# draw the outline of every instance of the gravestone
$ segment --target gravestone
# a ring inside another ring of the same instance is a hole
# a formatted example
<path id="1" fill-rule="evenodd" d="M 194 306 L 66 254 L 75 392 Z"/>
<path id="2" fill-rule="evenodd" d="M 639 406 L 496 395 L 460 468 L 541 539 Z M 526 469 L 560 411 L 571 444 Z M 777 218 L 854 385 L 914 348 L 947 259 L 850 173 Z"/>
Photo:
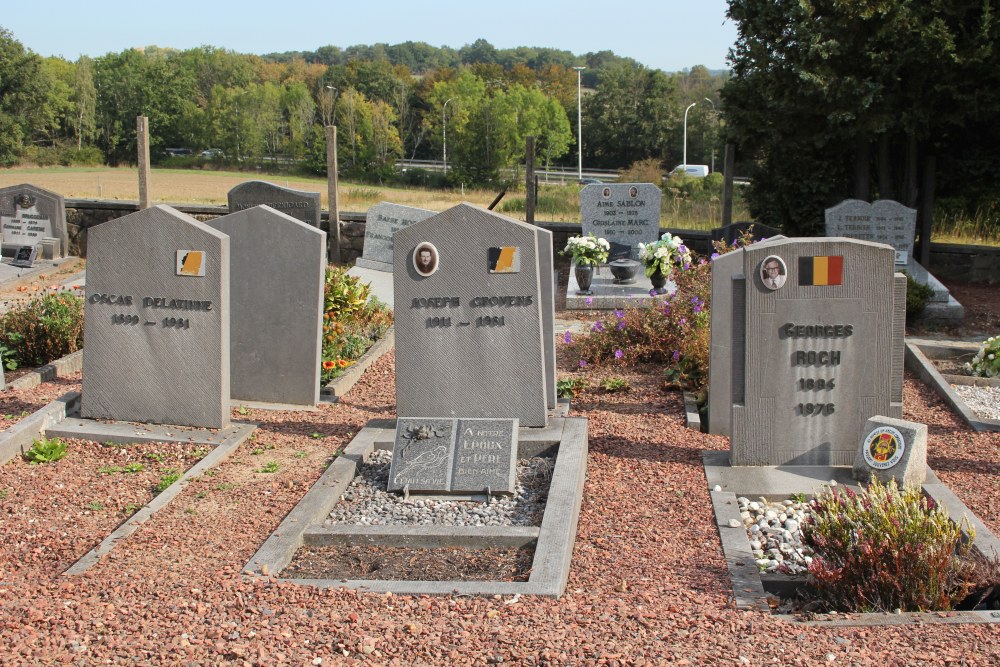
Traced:
<path id="1" fill-rule="evenodd" d="M 617 183 L 613 184 L 588 184 L 580 191 L 581 221 L 583 234 L 593 233 L 597 237 L 606 239 L 610 245 L 609 260 L 624 258 L 638 259 L 638 243 L 655 243 L 660 237 L 660 212 L 662 193 L 656 185 L 645 183 Z"/>
<path id="2" fill-rule="evenodd" d="M 406 491 L 410 493 L 482 493 L 511 495 L 515 491 L 518 419 L 423 419 L 401 418 L 397 422 L 395 441 L 389 476 L 388 491 Z"/>
<path id="3" fill-rule="evenodd" d="M 322 352 L 326 233 L 267 206 L 259 206 L 208 221 L 208 225 L 230 237 L 230 347 L 231 399 L 298 405 L 315 405 L 319 399 Z"/>
<path id="4" fill-rule="evenodd" d="M 874 478 L 885 484 L 894 479 L 899 486 L 921 486 L 926 479 L 927 437 L 927 425 L 878 415 L 868 419 L 863 430 L 863 436 L 857 449 L 852 469 L 853 478 L 865 483 Z"/>
<path id="5" fill-rule="evenodd" d="M 321 200 L 320 193 L 285 188 L 265 181 L 249 181 L 232 188 L 228 194 L 228 205 L 230 214 L 260 205 L 264 205 L 302 221 L 316 228 L 320 228 Z"/>
<path id="6" fill-rule="evenodd" d="M 826 236 L 831 237 L 845 237 L 887 244 L 896 250 L 895 264 L 906 265 L 912 255 L 914 241 L 917 211 L 892 200 L 879 200 L 870 204 L 862 200 L 848 199 L 825 211 Z"/>
<path id="7" fill-rule="evenodd" d="M 100 224 L 89 231 L 84 330 L 85 348 L 80 416 L 87 418 L 221 428 L 230 425 L 229 237 L 172 208 L 160 205 Z"/>
<path id="8" fill-rule="evenodd" d="M 61 195 L 32 185 L 24 184 L 15 186 L 0 188 L 0 227 L 2 227 L 2 244 L 4 255 L 11 256 L 19 246 L 39 246 L 46 242 L 52 246 L 52 258 L 64 257 L 68 251 L 69 242 L 65 218 L 64 200 Z"/>
<path id="9" fill-rule="evenodd" d="M 905 276 L 894 273 L 894 250 L 888 245 L 852 240 L 788 239 L 754 244 L 736 252 L 743 258 L 742 271 L 732 278 L 732 366 L 731 459 L 732 465 L 852 465 L 864 422 L 875 414 L 901 418 L 905 311 Z"/>
<path id="10" fill-rule="evenodd" d="M 734 250 L 711 259 L 712 286 L 711 286 L 709 384 L 708 395 L 708 433 L 731 436 L 732 377 L 734 368 L 742 365 L 744 359 L 734 359 L 732 346 L 733 332 L 732 303 L 733 299 L 732 282 L 733 277 L 742 273 L 744 260 L 740 252 Z M 776 235 L 768 241 L 783 240 L 784 236 Z"/>
<path id="11" fill-rule="evenodd" d="M 393 235 L 398 231 L 435 214 L 434 211 L 384 202 L 382 202 L 368 209 L 366 222 L 363 251 L 363 256 L 355 260 L 358 267 L 391 272 L 393 265 Z"/>
<path id="12" fill-rule="evenodd" d="M 549 231 L 536 226 L 537 251 L 539 263 L 539 275 L 541 291 L 542 324 L 543 340 L 543 353 L 545 368 L 547 407 L 552 410 L 557 404 L 556 379 L 556 372 L 555 317 L 555 293 L 557 280 L 554 271 L 554 257 L 553 234 Z"/>
<path id="13" fill-rule="evenodd" d="M 394 282 L 397 414 L 401 417 L 478 418 L 519 419 L 522 427 L 545 427 L 549 376 L 543 322 L 543 290 L 541 280 L 551 281 L 551 275 L 540 276 L 538 228 L 468 204 L 461 204 L 397 232 L 394 238 Z"/>
<path id="14" fill-rule="evenodd" d="M 745 232 L 751 230 L 752 241 L 759 241 L 769 239 L 780 234 L 780 230 L 770 226 L 754 222 L 748 222 L 744 221 L 712 229 L 710 232 L 712 242 L 723 240 L 730 246 Z"/>

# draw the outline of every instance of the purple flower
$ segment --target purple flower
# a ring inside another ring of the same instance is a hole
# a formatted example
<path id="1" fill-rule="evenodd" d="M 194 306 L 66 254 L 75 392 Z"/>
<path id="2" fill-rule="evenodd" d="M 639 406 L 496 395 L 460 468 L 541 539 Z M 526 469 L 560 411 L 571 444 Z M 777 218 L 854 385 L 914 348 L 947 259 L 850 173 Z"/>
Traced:
<path id="1" fill-rule="evenodd" d="M 713 252 L 710 258 L 711 259 L 713 260 L 719 257 L 721 255 L 717 252 Z"/>
<path id="2" fill-rule="evenodd" d="M 614 354 L 615 358 L 620 360 L 624 355 L 623 351 L 620 349 L 616 349 Z"/>
<path id="3" fill-rule="evenodd" d="M 699 313 L 702 312 L 703 309 L 701 305 L 700 304 L 694 306 L 693 310 L 695 313 Z"/>
<path id="4" fill-rule="evenodd" d="M 623 320 L 619 320 L 617 324 L 617 328 L 620 332 L 620 330 L 624 330 L 626 326 L 626 324 Z"/>
<path id="5" fill-rule="evenodd" d="M 585 300 L 585 304 L 588 306 L 592 305 L 593 301 L 593 298 L 591 297 L 587 297 Z"/>
<path id="6" fill-rule="evenodd" d="M 624 317 L 624 311 L 616 308 L 614 311 L 614 315 L 618 318 L 620 319 Z"/>
<path id="7" fill-rule="evenodd" d="M 687 322 L 686 318 L 682 318 L 679 320 L 679 324 L 683 326 L 684 324 L 685 326 Z"/>
<path id="8" fill-rule="evenodd" d="M 656 296 L 657 294 L 657 292 L 655 288 L 649 290 L 649 296 Z"/>
<path id="9" fill-rule="evenodd" d="M 580 368 L 584 368 L 587 366 L 587 362 L 583 359 L 580 359 L 579 362 L 579 366 Z"/>
<path id="10" fill-rule="evenodd" d="M 567 330 L 564 334 L 563 338 L 563 342 L 568 344 L 572 342 L 571 332 Z"/>
<path id="11" fill-rule="evenodd" d="M 697 305 L 699 302 L 699 298 L 696 296 L 692 297 L 691 296 L 690 302 L 693 304 Z"/>
<path id="12" fill-rule="evenodd" d="M 690 266 L 690 262 L 688 262 L 684 264 L 684 270 L 689 270 L 691 265 Z"/>
<path id="13" fill-rule="evenodd" d="M 598 321 L 592 325 L 591 330 L 591 331 L 596 332 L 603 332 L 604 328 L 602 322 Z"/>
<path id="14" fill-rule="evenodd" d="M 680 357 L 680 352 L 678 351 L 674 351 L 672 355 L 672 358 L 674 362 L 678 361 Z"/>
<path id="15" fill-rule="evenodd" d="M 686 253 L 687 249 L 685 245 L 681 244 L 678 248 L 678 251 L 682 254 Z"/>

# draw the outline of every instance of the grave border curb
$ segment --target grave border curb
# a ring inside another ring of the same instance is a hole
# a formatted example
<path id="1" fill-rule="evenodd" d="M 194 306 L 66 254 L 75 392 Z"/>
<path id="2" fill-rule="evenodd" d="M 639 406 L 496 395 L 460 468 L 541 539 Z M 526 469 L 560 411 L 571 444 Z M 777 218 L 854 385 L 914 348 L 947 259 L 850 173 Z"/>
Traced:
<path id="1" fill-rule="evenodd" d="M 730 577 L 730 583 L 737 611 L 764 611 L 773 619 L 800 625 L 831 627 L 866 627 L 890 625 L 976 623 L 1000 623 L 1000 612 L 984 610 L 972 611 L 880 613 L 853 613 L 847 612 L 811 615 L 807 617 L 794 614 L 770 614 L 768 600 L 775 597 L 764 588 L 764 579 L 758 569 L 739 513 L 737 499 L 738 495 L 749 495 L 757 491 L 744 493 L 740 490 L 716 490 L 712 487 L 719 477 L 718 468 L 729 467 L 727 450 L 702 450 L 702 461 L 709 487 L 715 521 Z M 924 492 L 936 503 L 944 507 L 953 521 L 959 524 L 964 518 L 977 532 L 972 544 L 974 550 L 988 556 L 1000 557 L 1000 541 L 978 517 L 945 485 L 940 482 L 928 466 L 928 479 L 923 486 Z M 787 471 L 795 466 L 753 466 L 760 470 L 771 469 Z M 814 476 L 816 466 L 810 466 L 811 470 L 804 478 L 816 483 L 821 481 Z M 771 585 L 776 588 L 783 584 L 792 585 L 792 580 L 785 581 L 775 579 Z M 836 466 L 839 472 L 850 475 L 850 467 Z M 729 522 L 734 520 L 740 524 L 734 527 Z"/>
<path id="2" fill-rule="evenodd" d="M 923 339 L 907 339 L 905 343 L 905 366 L 919 375 L 920 380 L 935 390 L 945 403 L 965 421 L 967 425 L 977 432 L 1000 431 L 1000 420 L 981 418 L 967 406 L 963 399 L 951 388 L 950 383 L 934 366 L 932 359 L 925 351 L 936 349 L 976 353 L 980 344 L 972 343 Z"/>
<path id="3" fill-rule="evenodd" d="M 41 437 L 48 427 L 61 421 L 69 414 L 79 410 L 81 393 L 77 391 L 71 391 L 54 400 L 0 433 L 0 466 L 5 464 L 31 447 L 34 440 Z"/>
<path id="4" fill-rule="evenodd" d="M 120 524 L 99 543 L 62 572 L 62 576 L 72 576 L 82 574 L 98 563 L 99 559 L 114 549 L 117 544 L 128 537 L 157 512 L 165 507 L 186 488 L 188 484 L 229 457 L 257 428 L 256 424 L 247 423 L 235 425 L 236 431 L 225 440 L 213 446 L 209 453 L 184 472 L 182 476 L 161 492 L 154 496 L 151 500 Z"/>
<path id="5" fill-rule="evenodd" d="M 568 578 L 586 477 L 588 442 L 588 423 L 586 419 L 566 417 L 560 435 L 548 500 L 537 538 L 532 569 L 528 582 L 462 581 L 293 579 L 278 576 L 305 542 L 307 532 L 326 517 L 357 473 L 358 467 L 374 450 L 378 440 L 393 440 L 394 429 L 365 426 L 264 543 L 243 569 L 245 576 L 275 576 L 279 581 L 325 588 L 343 588 L 369 592 L 411 595 L 536 595 L 558 598 L 564 591 Z M 460 531 L 436 531 L 436 538 L 451 544 L 468 546 L 477 529 Z M 493 529 L 488 539 L 524 539 L 524 530 L 503 531 Z M 364 540 L 373 533 L 366 529 L 355 531 L 354 536 Z M 397 528 L 397 534 L 413 532 Z"/>
<path id="6" fill-rule="evenodd" d="M 350 391 L 368 368 L 383 356 L 394 348 L 395 344 L 394 326 L 390 326 L 384 335 L 377 341 L 353 364 L 340 376 L 335 378 L 321 388 L 320 395 L 320 402 L 338 402 L 340 398 Z"/>
<path id="7" fill-rule="evenodd" d="M 82 370 L 83 366 L 83 348 L 42 366 L 8 383 L 5 389 L 27 390 L 38 386 L 61 376 Z"/>

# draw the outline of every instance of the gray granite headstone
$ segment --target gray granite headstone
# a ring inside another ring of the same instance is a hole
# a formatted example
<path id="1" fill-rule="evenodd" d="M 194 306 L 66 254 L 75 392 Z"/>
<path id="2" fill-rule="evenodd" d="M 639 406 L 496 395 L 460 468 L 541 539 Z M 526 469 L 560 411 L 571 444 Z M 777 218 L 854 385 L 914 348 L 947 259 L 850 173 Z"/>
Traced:
<path id="1" fill-rule="evenodd" d="M 732 341 L 733 337 L 733 277 L 742 274 L 744 260 L 740 252 L 732 251 L 711 259 L 712 272 L 709 376 L 708 399 L 708 432 L 715 434 L 731 436 L 730 424 L 732 401 L 732 384 L 733 368 L 742 365 L 744 359 L 733 359 Z M 767 240 L 772 241 L 783 240 L 785 236 L 777 235 Z"/>
<path id="2" fill-rule="evenodd" d="M 738 251 L 743 259 L 742 272 L 732 279 L 733 359 L 743 360 L 732 367 L 731 458 L 732 465 L 852 465 L 864 422 L 875 414 L 901 418 L 905 311 L 905 276 L 894 272 L 894 250 L 888 245 L 841 239 L 789 239 L 755 244 Z M 774 265 L 780 287 L 768 288 L 763 268 Z"/>
<path id="3" fill-rule="evenodd" d="M 191 217 L 162 204 L 102 224 L 89 231 L 84 330 L 85 348 L 80 416 L 87 418 L 224 428 L 230 422 L 229 237 Z"/>
<path id="4" fill-rule="evenodd" d="M 492 494 L 513 494 L 515 490 L 516 474 L 518 419 L 463 419 L 458 422 L 451 487 L 452 492 L 480 493 L 488 490 Z"/>
<path id="5" fill-rule="evenodd" d="M 321 208 L 321 195 L 317 192 L 303 191 L 286 188 L 264 181 L 249 181 L 232 188 L 228 194 L 228 205 L 230 213 L 236 212 L 262 205 L 267 206 L 317 228 L 320 228 Z"/>
<path id="6" fill-rule="evenodd" d="M 434 211 L 384 202 L 370 207 L 367 213 L 363 251 L 363 257 L 356 259 L 356 265 L 363 268 L 391 272 L 393 264 L 393 235 L 399 230 L 434 215 Z"/>
<path id="7" fill-rule="evenodd" d="M 397 414 L 402 417 L 518 418 L 522 427 L 546 426 L 548 393 L 543 318 L 543 306 L 537 228 L 469 204 L 461 204 L 397 232 L 394 239 L 394 282 Z M 417 256 L 420 250 L 434 251 L 421 254 L 434 262 L 418 271 Z"/>
<path id="8" fill-rule="evenodd" d="M 0 189 L 0 226 L 2 226 L 2 244 L 5 255 L 12 255 L 18 246 L 41 246 L 45 239 L 57 239 L 57 241 L 49 241 L 53 248 L 53 257 L 64 257 L 68 251 L 69 240 L 66 226 L 64 200 L 61 195 L 32 185 L 24 184 Z"/>
<path id="9" fill-rule="evenodd" d="M 845 237 L 887 244 L 893 247 L 896 252 L 895 264 L 907 265 L 913 250 L 917 211 L 892 200 L 880 200 L 870 203 L 855 199 L 848 199 L 825 211 L 826 235 L 830 237 Z"/>
<path id="10" fill-rule="evenodd" d="M 518 419 L 430 419 L 400 418 L 397 423 L 393 453 L 389 476 L 388 491 L 405 491 L 409 493 L 468 493 L 513 494 L 515 490 L 516 472 Z"/>
<path id="11" fill-rule="evenodd" d="M 927 437 L 927 425 L 919 423 L 877 415 L 867 420 L 860 443 L 857 449 L 852 468 L 852 475 L 857 480 L 867 482 L 874 478 L 885 484 L 894 479 L 899 486 L 921 486 L 926 479 Z"/>
<path id="12" fill-rule="evenodd" d="M 662 193 L 655 184 L 643 183 L 617 183 L 613 184 L 589 184 L 580 191 L 581 221 L 583 234 L 593 233 L 597 237 L 606 239 L 611 246 L 609 260 L 625 257 L 638 260 L 638 244 L 654 242 L 660 238 L 660 212 Z"/>
<path id="13" fill-rule="evenodd" d="M 230 305 L 231 399 L 298 405 L 314 405 L 318 402 L 322 356 L 322 327 L 323 323 L 326 233 L 267 206 L 259 206 L 208 221 L 208 225 L 230 237 Z"/>

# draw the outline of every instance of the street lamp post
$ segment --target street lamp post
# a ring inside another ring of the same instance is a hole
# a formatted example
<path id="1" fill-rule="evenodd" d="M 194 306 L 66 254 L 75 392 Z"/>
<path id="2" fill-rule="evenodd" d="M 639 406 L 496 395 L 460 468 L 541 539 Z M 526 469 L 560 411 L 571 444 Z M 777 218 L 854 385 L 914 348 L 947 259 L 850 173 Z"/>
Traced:
<path id="1" fill-rule="evenodd" d="M 444 104 L 442 110 L 443 147 L 443 169 L 445 176 L 447 173 L 447 158 L 446 135 L 446 105 L 455 99 L 454 97 L 448 99 Z"/>
<path id="2" fill-rule="evenodd" d="M 683 160 L 682 167 L 686 172 L 687 162 L 687 124 L 688 112 L 698 103 L 692 102 L 686 109 L 684 114 L 683 137 Z"/>
<path id="3" fill-rule="evenodd" d="M 572 69 L 577 70 L 578 78 L 578 181 L 582 181 L 582 82 L 582 71 L 586 68 L 582 66 L 577 66 Z"/>
<path id="4" fill-rule="evenodd" d="M 711 172 L 715 172 L 714 165 L 715 153 L 714 151 L 715 147 L 715 143 L 713 140 L 711 148 Z M 709 98 L 705 97 L 704 100 L 708 102 L 712 105 L 713 112 L 716 112 L 716 107 L 713 101 Z"/>

